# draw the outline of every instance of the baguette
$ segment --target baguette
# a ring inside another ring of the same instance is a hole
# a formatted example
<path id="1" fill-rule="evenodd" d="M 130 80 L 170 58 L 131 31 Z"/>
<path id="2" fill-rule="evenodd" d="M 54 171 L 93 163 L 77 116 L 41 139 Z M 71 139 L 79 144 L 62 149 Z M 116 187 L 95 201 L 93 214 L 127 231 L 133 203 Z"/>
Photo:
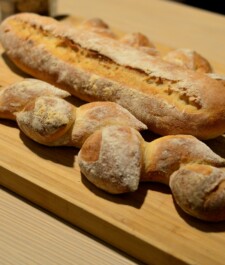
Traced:
<path id="1" fill-rule="evenodd" d="M 81 171 L 87 179 L 99 188 L 109 193 L 118 194 L 137 190 L 140 182 L 153 181 L 163 183 L 169 185 L 176 202 L 185 212 L 197 218 L 208 221 L 220 221 L 225 220 L 225 160 L 216 154 L 205 144 L 193 136 L 187 135 L 177 135 L 165 136 L 147 143 L 136 130 L 130 127 L 113 125 L 108 126 L 96 131 L 85 141 L 78 154 L 78 161 Z"/>
<path id="2" fill-rule="evenodd" d="M 117 39 L 104 36 L 95 32 L 66 26 L 52 18 L 31 14 L 21 13 L 8 18 L 0 25 L 0 40 L 7 54 L 17 66 L 34 77 L 44 80 L 67 91 L 73 95 L 86 101 L 113 101 L 127 109 L 142 122 L 148 126 L 149 130 L 161 135 L 176 134 L 190 134 L 202 139 L 208 139 L 216 137 L 225 132 L 225 99 L 224 88 L 222 84 L 203 73 L 198 73 L 165 61 L 157 56 L 151 56 L 140 50 L 123 43 Z"/>
<path id="3" fill-rule="evenodd" d="M 33 140 L 41 144 L 52 146 L 70 146 L 81 147 L 84 142 L 94 131 L 106 126 L 114 124 L 131 126 L 137 130 L 145 130 L 147 127 L 121 106 L 113 102 L 97 102 L 89 103 L 76 107 L 62 98 L 70 95 L 69 93 L 52 86 L 42 81 L 31 79 L 25 79 L 25 80 L 12 84 L 0 91 L 0 118 L 11 119 L 15 120 L 23 133 Z"/>

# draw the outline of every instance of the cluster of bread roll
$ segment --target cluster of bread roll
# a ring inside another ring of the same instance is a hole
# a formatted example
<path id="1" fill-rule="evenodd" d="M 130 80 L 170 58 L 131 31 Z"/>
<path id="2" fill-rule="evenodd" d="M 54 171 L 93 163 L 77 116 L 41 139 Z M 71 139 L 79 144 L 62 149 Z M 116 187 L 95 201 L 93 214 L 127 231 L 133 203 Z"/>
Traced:
<path id="1" fill-rule="evenodd" d="M 209 221 L 219 221 L 225 219 L 225 160 L 216 154 L 205 144 L 193 136 L 187 135 L 177 135 L 160 137 L 150 142 L 145 141 L 139 131 L 148 128 L 124 108 L 114 102 L 97 102 L 89 103 L 76 107 L 67 101 L 68 93 L 40 80 L 26 79 L 6 87 L 0 91 L 0 118 L 15 120 L 21 130 L 29 137 L 39 143 L 50 146 L 72 146 L 80 148 L 78 155 L 78 162 L 82 173 L 86 176 L 88 180 L 101 189 L 114 194 L 137 191 L 140 181 L 155 181 L 169 185 L 176 201 L 184 211 L 198 218 Z"/>
<path id="2" fill-rule="evenodd" d="M 169 185 L 176 202 L 184 211 L 193 216 L 203 220 L 212 221 L 220 221 L 225 219 L 225 160 L 217 155 L 206 145 L 193 136 L 187 135 L 182 135 L 164 136 L 150 142 L 146 142 L 136 130 L 130 127 L 114 125 L 103 128 L 93 133 L 85 142 L 78 155 L 81 172 L 93 183 L 98 187 L 108 192 L 115 193 L 122 193 L 138 190 L 139 181 L 151 181 L 160 182 Z"/>
<path id="3" fill-rule="evenodd" d="M 178 49 L 161 56 L 155 45 L 142 33 L 134 33 L 118 36 L 100 19 L 87 20 L 73 28 L 48 17 L 25 13 L 9 17 L 0 26 L 0 40 L 9 58 L 20 68 L 37 79 L 27 79 L 0 90 L 0 118 L 15 119 L 19 127 L 26 135 L 38 143 L 50 146 L 72 146 L 80 148 L 78 159 L 81 172 L 86 176 L 88 180 L 101 189 L 114 194 L 137 191 L 140 182 L 155 181 L 169 185 L 176 202 L 186 213 L 203 220 L 212 221 L 225 220 L 225 160 L 213 152 L 209 147 L 199 140 L 217 137 L 225 132 L 225 112 L 224 77 L 212 72 L 212 68 L 207 60 L 196 52 L 186 49 Z M 64 99 L 70 94 L 91 103 L 76 107 Z M 147 129 L 163 136 L 150 142 L 145 141 L 140 132 Z"/>

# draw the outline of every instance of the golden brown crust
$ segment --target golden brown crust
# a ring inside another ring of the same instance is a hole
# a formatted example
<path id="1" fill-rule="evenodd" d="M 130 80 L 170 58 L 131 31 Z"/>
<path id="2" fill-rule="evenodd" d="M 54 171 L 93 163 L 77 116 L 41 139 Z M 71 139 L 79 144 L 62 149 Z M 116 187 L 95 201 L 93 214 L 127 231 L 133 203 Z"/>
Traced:
<path id="1" fill-rule="evenodd" d="M 158 50 L 157 50 L 155 45 L 148 39 L 148 37 L 143 34 L 138 32 L 133 32 L 135 33 L 125 34 L 120 40 L 121 42 L 128 45 L 141 50 L 142 51 L 147 53 L 147 54 L 155 56 L 160 54 L 159 53 Z"/>
<path id="2" fill-rule="evenodd" d="M 96 186 L 110 193 L 122 193 L 137 190 L 139 181 L 151 181 L 160 182 L 169 185 L 176 202 L 184 211 L 193 216 L 203 220 L 212 221 L 218 221 L 225 220 L 225 160 L 216 154 L 205 144 L 194 137 L 189 135 L 182 135 L 166 136 L 156 139 L 149 143 L 144 141 L 142 137 L 129 127 L 119 126 L 107 126 L 91 135 L 86 141 L 79 152 L 78 161 L 81 171 L 87 178 L 91 182 Z"/>
<path id="3" fill-rule="evenodd" d="M 211 78 L 216 80 L 219 81 L 225 88 L 225 75 L 214 73 L 208 73 L 207 75 Z"/>
<path id="4" fill-rule="evenodd" d="M 113 102 L 98 102 L 88 103 L 78 107 L 74 106 L 61 98 L 69 95 L 69 93 L 52 86 L 42 81 L 31 79 L 25 79 L 2 89 L 0 93 L 0 118 L 15 119 L 20 128 L 27 136 L 41 144 L 50 145 L 67 145 L 81 147 L 86 139 L 95 131 L 103 127 L 114 124 L 130 126 L 138 130 L 144 130 L 148 128 L 124 108 Z"/>
<path id="5" fill-rule="evenodd" d="M 208 60 L 198 53 L 197 52 L 190 49 L 185 49 L 180 48 L 180 49 L 173 50 L 165 55 L 163 59 L 166 61 L 170 62 L 191 70 L 204 73 L 210 73 L 212 72 L 212 68 Z"/>
<path id="6" fill-rule="evenodd" d="M 170 179 L 170 187 L 174 196 L 175 200 L 180 207 L 189 214 L 202 220 L 211 221 L 215 222 L 225 220 L 225 168 L 218 168 L 207 165 L 195 164 L 190 164 L 183 167 L 173 173 Z"/>
<path id="7" fill-rule="evenodd" d="M 89 140 L 84 143 L 86 144 L 82 146 L 82 150 L 80 153 L 80 159 L 85 161 L 88 163 L 92 163 L 96 162 L 99 158 L 100 151 L 101 147 L 102 137 L 102 133 L 100 129 L 93 134 L 89 136 Z"/>
<path id="8" fill-rule="evenodd" d="M 98 18 L 92 18 L 87 20 L 86 20 L 79 24 L 78 27 L 79 28 L 83 30 L 85 30 L 92 31 L 105 37 L 116 38 L 116 36 L 112 30 L 109 27 L 102 19 Z"/>
<path id="9" fill-rule="evenodd" d="M 40 96 L 40 93 L 33 93 L 33 89 L 38 87 L 44 88 L 41 81 L 42 86 L 35 80 L 24 80 L 5 89 L 3 95 L 8 96 L 10 100 L 6 101 L 6 107 L 10 103 L 17 108 L 16 117 L 17 122 L 22 131 L 32 139 L 42 144 L 53 146 L 66 145 L 81 147 L 78 157 L 81 172 L 96 186 L 110 193 L 123 193 L 137 190 L 140 181 L 155 181 L 169 184 L 176 201 L 184 211 L 200 219 L 211 221 L 219 221 L 225 219 L 224 211 L 225 207 L 225 160 L 214 153 L 204 144 L 193 136 L 187 135 L 166 136 L 155 140 L 149 143 L 145 142 L 141 136 L 134 128 L 142 130 L 145 126 L 137 120 L 126 110 L 112 102 L 97 102 L 89 103 L 77 108 L 59 97 L 63 95 L 60 90 L 47 86 L 42 92 L 46 96 Z M 190 193 L 188 186 L 192 188 Z M 32 90 L 28 89 L 32 85 Z M 21 98 L 22 104 L 18 99 Z"/>
<path id="10" fill-rule="evenodd" d="M 148 128 L 138 120 L 130 113 L 125 109 L 119 105 L 113 102 L 93 102 L 91 103 L 85 104 L 79 107 L 77 110 L 75 125 L 72 132 L 72 142 L 80 143 L 78 147 L 81 147 L 87 138 L 93 133 L 97 130 L 110 125 L 119 125 L 128 126 L 134 128 L 139 131 L 145 130 Z"/>
<path id="11" fill-rule="evenodd" d="M 143 181 L 154 181 L 163 183 L 169 185 L 176 203 L 186 212 L 191 215 L 200 219 L 210 221 L 218 221 L 225 220 L 225 160 L 216 154 L 205 144 L 194 137 L 189 135 L 175 135 L 173 136 L 167 136 L 159 138 L 149 143 L 145 144 L 143 159 L 144 163 L 144 169 L 140 179 Z"/>
<path id="12" fill-rule="evenodd" d="M 28 103 L 21 111 L 16 113 L 16 120 L 21 130 L 29 137 L 37 142 L 45 145 L 54 146 L 66 145 L 73 146 L 80 148 L 88 137 L 97 130 L 114 124 L 119 125 L 125 125 L 138 130 L 142 130 L 147 129 L 145 125 L 139 121 L 125 109 L 113 102 L 97 102 L 85 104 L 77 108 L 63 99 L 51 96 L 40 96 Z"/>
<path id="13" fill-rule="evenodd" d="M 70 130 L 74 123 L 76 115 L 75 113 L 76 109 L 75 107 L 66 101 L 56 97 L 46 96 L 41 96 L 26 105 L 24 109 L 16 114 L 16 120 L 18 125 L 23 132 L 29 137 L 35 141 L 42 144 L 51 146 L 68 145 L 72 144 L 71 141 L 71 130 Z"/>
<path id="14" fill-rule="evenodd" d="M 191 134 L 203 139 L 213 138 L 225 132 L 225 102 L 223 85 L 203 74 L 181 68 L 173 64 L 168 63 L 157 57 L 150 56 L 140 50 L 123 44 L 117 40 L 101 36 L 91 31 L 85 31 L 68 28 L 53 19 L 29 14 L 21 14 L 10 18 L 3 22 L 0 28 L 0 37 L 3 45 L 11 59 L 22 69 L 32 75 L 52 83 L 87 101 L 103 100 L 116 102 L 126 108 L 153 131 L 162 135 L 171 134 Z"/>
<path id="15" fill-rule="evenodd" d="M 172 136 L 167 136 L 161 137 L 149 143 L 145 144 L 144 154 L 143 156 L 145 168 L 141 178 L 142 181 L 154 181 L 161 182 L 167 184 L 169 183 L 169 180 L 172 173 L 177 170 L 184 165 L 192 163 L 201 164 L 205 164 L 217 167 L 225 167 L 225 160 L 213 152 L 207 145 L 200 141 L 196 138 L 190 135 L 174 135 Z"/>
<path id="16" fill-rule="evenodd" d="M 98 187 L 110 193 L 116 194 L 135 191 L 138 187 L 142 168 L 142 154 L 141 137 L 135 130 L 129 127 L 113 126 L 107 126 L 91 135 L 85 142 L 78 155 L 78 160 L 81 172 L 85 175 L 88 180 Z"/>
<path id="17" fill-rule="evenodd" d="M 11 119 L 15 120 L 15 113 L 21 111 L 25 106 L 29 102 L 40 96 L 54 96 L 62 98 L 68 97 L 70 94 L 65 91 L 59 89 L 45 82 L 35 79 L 27 78 L 23 80 L 12 84 L 8 86 L 3 88 L 0 92 L 0 118 Z"/>

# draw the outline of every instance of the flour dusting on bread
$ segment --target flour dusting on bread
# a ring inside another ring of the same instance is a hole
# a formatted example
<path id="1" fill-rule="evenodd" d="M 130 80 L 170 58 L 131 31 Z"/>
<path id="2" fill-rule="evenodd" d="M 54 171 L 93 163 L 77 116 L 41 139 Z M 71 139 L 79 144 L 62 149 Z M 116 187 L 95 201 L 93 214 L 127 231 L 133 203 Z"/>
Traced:
<path id="1" fill-rule="evenodd" d="M 67 92 L 57 88 L 43 81 L 29 78 L 20 81 L 12 84 L 6 87 L 0 91 L 0 118 L 6 118 L 15 119 L 15 113 L 23 109 L 25 105 L 39 96 L 48 95 L 57 96 L 55 97 L 65 98 L 71 95 Z"/>
<path id="2" fill-rule="evenodd" d="M 130 191 L 134 191 L 138 188 L 142 166 L 142 156 L 140 138 L 135 130 L 129 127 L 113 126 L 108 126 L 100 131 L 96 131 L 93 135 L 88 138 L 80 150 L 78 157 L 81 170 L 90 181 L 94 183 L 98 187 L 112 193 L 121 193 Z M 94 152 L 91 146 L 96 144 L 96 140 L 95 133 L 100 135 L 98 144 L 99 146 L 99 152 L 96 158 L 96 160 L 92 161 L 85 159 L 86 152 Z"/>
<path id="3" fill-rule="evenodd" d="M 210 139 L 225 133 L 225 106 L 224 87 L 223 83 L 209 77 L 204 73 L 196 72 L 166 61 L 159 57 L 149 55 L 137 48 L 123 43 L 117 39 L 104 36 L 95 32 L 67 26 L 53 19 L 32 14 L 18 14 L 7 19 L 0 25 L 0 39 L 6 52 L 16 65 L 26 72 L 38 78 L 49 82 L 86 101 L 113 101 L 128 109 L 134 116 L 148 126 L 150 130 L 160 135 L 177 134 L 191 134 L 201 139 Z"/>

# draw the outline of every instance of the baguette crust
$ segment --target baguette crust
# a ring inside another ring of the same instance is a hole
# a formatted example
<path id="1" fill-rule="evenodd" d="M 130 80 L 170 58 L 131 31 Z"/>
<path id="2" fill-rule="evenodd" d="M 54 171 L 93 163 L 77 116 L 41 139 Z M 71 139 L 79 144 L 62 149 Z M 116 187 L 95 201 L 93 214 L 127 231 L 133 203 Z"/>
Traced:
<path id="1" fill-rule="evenodd" d="M 211 78 L 217 80 L 225 87 L 225 75 L 213 73 L 208 73 L 207 75 Z"/>
<path id="2" fill-rule="evenodd" d="M 159 53 L 156 48 L 154 44 L 144 35 L 138 32 L 136 32 L 134 33 L 126 34 L 119 40 L 123 43 L 141 50 L 146 53 L 153 56 L 159 55 Z"/>
<path id="3" fill-rule="evenodd" d="M 209 62 L 205 58 L 195 51 L 188 49 L 183 49 L 177 49 L 170 52 L 163 58 L 164 60 L 181 66 L 187 69 L 190 69 L 194 71 L 205 73 L 210 73 L 212 72 L 212 68 Z"/>
<path id="4" fill-rule="evenodd" d="M 140 120 L 147 125 L 149 129 L 161 135 L 174 134 L 191 134 L 202 139 L 213 138 L 225 132 L 225 103 L 224 88 L 221 83 L 201 73 L 194 72 L 164 61 L 160 58 L 151 56 L 135 48 L 124 44 L 115 39 L 102 36 L 92 31 L 69 28 L 51 18 L 30 14 L 18 14 L 7 19 L 0 25 L 0 40 L 7 53 L 14 63 L 27 73 L 51 83 L 86 101 L 115 101 L 127 109 Z"/>
<path id="5" fill-rule="evenodd" d="M 102 20 L 99 18 L 94 18 L 83 21 L 80 25 L 79 23 L 78 27 L 81 29 L 84 30 L 92 31 L 103 36 L 112 38 L 116 38 L 116 36 L 111 30 L 107 24 Z"/>

